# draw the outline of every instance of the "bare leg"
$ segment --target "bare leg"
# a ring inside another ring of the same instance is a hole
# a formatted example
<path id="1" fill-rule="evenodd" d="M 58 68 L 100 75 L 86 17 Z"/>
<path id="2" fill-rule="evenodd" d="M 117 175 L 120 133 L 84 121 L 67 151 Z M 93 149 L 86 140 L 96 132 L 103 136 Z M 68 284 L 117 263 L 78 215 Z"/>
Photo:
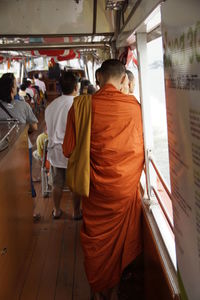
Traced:
<path id="1" fill-rule="evenodd" d="M 116 286 L 114 287 L 109 289 L 103 290 L 104 291 L 100 292 L 100 296 L 101 294 L 103 298 L 101 299 L 112 300 L 116 300 L 120 299 L 118 297 L 118 286 Z"/>
<path id="2" fill-rule="evenodd" d="M 33 211 L 34 209 L 33 220 L 34 222 L 38 222 L 41 218 L 41 217 L 40 213 L 35 213 L 36 203 L 36 202 L 35 198 L 31 198 L 33 199 Z"/>
<path id="3" fill-rule="evenodd" d="M 54 214 L 55 216 L 59 215 L 60 211 L 60 205 L 62 194 L 62 188 L 54 186 L 53 189 L 52 196 L 53 194 L 54 210 Z"/>
<path id="4" fill-rule="evenodd" d="M 118 300 L 119 299 L 118 296 L 118 286 L 116 286 L 110 290 L 110 297 L 109 295 L 110 299 L 111 300 Z"/>
<path id="5" fill-rule="evenodd" d="M 74 218 L 82 216 L 81 215 L 80 204 L 81 200 L 81 196 L 75 193 L 72 193 L 72 197 L 74 212 Z"/>
<path id="6" fill-rule="evenodd" d="M 90 296 L 90 300 L 104 300 L 105 299 L 103 295 L 99 292 L 93 292 L 91 289 Z"/>
<path id="7" fill-rule="evenodd" d="M 104 300 L 105 299 L 103 295 L 100 294 L 102 293 L 97 293 L 99 292 L 95 293 L 93 299 L 96 300 Z"/>

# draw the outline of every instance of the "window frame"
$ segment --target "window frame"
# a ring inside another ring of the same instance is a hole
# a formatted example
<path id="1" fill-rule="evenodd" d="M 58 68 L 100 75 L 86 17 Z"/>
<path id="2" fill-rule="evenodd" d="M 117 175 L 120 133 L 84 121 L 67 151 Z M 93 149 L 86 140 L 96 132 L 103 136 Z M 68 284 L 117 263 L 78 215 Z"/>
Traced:
<path id="1" fill-rule="evenodd" d="M 148 78 L 147 71 L 147 43 L 161 36 L 161 32 L 155 35 L 151 32 L 144 32 L 139 29 L 135 32 L 136 36 L 136 42 L 137 54 L 139 70 L 139 82 L 140 98 L 143 120 L 144 147 L 145 153 L 145 185 L 144 180 L 142 185 L 144 190 L 144 194 L 143 201 L 144 205 L 147 206 L 150 213 L 159 231 L 173 266 L 174 270 L 177 271 L 177 266 L 175 245 L 174 226 L 173 221 L 166 208 L 157 190 L 154 182 L 151 182 L 151 177 L 152 169 L 156 174 L 171 202 L 172 201 L 171 194 L 170 190 L 161 173 L 155 162 L 155 160 L 152 154 L 153 144 L 153 133 L 152 129 L 150 116 L 149 112 L 150 110 L 150 106 L 149 97 L 147 89 Z M 160 28 L 160 23 L 156 28 L 157 33 L 157 28 Z"/>

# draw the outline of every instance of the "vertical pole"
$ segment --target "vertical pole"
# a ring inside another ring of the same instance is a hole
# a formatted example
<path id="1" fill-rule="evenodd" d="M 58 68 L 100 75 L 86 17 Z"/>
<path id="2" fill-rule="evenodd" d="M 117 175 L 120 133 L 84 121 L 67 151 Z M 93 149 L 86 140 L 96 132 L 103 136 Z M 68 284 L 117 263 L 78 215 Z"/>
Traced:
<path id="1" fill-rule="evenodd" d="M 21 69 L 20 80 L 20 84 L 22 84 L 24 75 L 24 63 L 25 62 L 21 63 Z"/>

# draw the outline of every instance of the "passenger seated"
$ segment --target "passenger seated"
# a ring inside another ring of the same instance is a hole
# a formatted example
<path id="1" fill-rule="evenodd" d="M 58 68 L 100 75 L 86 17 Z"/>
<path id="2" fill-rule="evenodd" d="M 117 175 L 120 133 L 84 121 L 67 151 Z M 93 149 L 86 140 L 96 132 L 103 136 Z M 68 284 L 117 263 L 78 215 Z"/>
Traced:
<path id="1" fill-rule="evenodd" d="M 17 92 L 17 87 L 16 80 L 13 73 L 5 73 L 0 79 L 0 100 L 2 107 L 0 107 L 0 120 L 6 120 L 12 118 L 18 121 L 23 124 L 28 124 L 31 131 L 37 130 L 37 125 L 38 121 L 33 112 L 29 104 L 25 101 L 14 101 L 14 97 Z M 32 198 L 36 197 L 36 193 L 34 187 L 32 177 L 32 145 L 29 139 L 28 140 L 29 151 L 30 173 L 31 186 Z M 40 220 L 40 214 L 33 214 L 34 221 Z"/>

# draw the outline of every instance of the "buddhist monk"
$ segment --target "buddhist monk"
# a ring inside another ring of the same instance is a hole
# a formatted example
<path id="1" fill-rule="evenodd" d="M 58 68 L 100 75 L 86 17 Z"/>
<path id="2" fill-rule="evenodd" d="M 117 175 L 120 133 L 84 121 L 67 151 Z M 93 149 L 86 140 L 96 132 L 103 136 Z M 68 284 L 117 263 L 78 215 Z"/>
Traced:
<path id="1" fill-rule="evenodd" d="M 102 78 L 101 73 L 101 68 L 98 68 L 95 72 L 96 85 L 98 89 L 98 87 L 101 88 L 102 86 L 102 80 L 101 76 Z"/>
<path id="2" fill-rule="evenodd" d="M 83 214 L 83 224 L 81 230 L 81 240 L 84 253 L 84 262 L 87 277 L 94 295 L 92 299 L 117 299 L 116 289 L 123 271 L 131 262 L 139 256 L 142 250 L 141 241 L 141 201 L 139 191 L 139 183 L 144 161 L 144 153 L 141 108 L 134 96 L 124 95 L 121 91 L 126 75 L 124 66 L 119 60 L 111 59 L 102 63 L 101 72 L 103 80 L 101 89 L 95 94 L 91 96 L 91 109 L 88 114 L 91 114 L 91 123 L 89 123 L 90 118 L 85 115 L 81 105 L 88 101 L 81 102 L 77 96 L 69 112 L 63 146 L 63 152 L 66 157 L 72 157 L 78 143 L 79 156 L 75 156 L 81 164 L 75 166 L 79 172 L 78 168 L 84 164 L 85 160 L 81 161 L 80 156 L 88 157 L 85 153 L 89 150 L 89 195 L 82 198 Z M 89 131 L 89 145 L 79 143 L 79 129 L 83 131 L 85 125 L 85 132 Z M 79 108 L 77 103 L 82 103 Z"/>
<path id="3" fill-rule="evenodd" d="M 135 85 L 135 78 L 133 74 L 130 70 L 126 70 L 126 73 L 128 77 L 129 83 L 128 82 L 129 88 L 129 94 L 133 94 L 134 93 Z"/>
<path id="4" fill-rule="evenodd" d="M 129 94 L 129 79 L 127 73 L 126 73 L 122 86 L 120 90 L 121 92 L 125 94 Z"/>

